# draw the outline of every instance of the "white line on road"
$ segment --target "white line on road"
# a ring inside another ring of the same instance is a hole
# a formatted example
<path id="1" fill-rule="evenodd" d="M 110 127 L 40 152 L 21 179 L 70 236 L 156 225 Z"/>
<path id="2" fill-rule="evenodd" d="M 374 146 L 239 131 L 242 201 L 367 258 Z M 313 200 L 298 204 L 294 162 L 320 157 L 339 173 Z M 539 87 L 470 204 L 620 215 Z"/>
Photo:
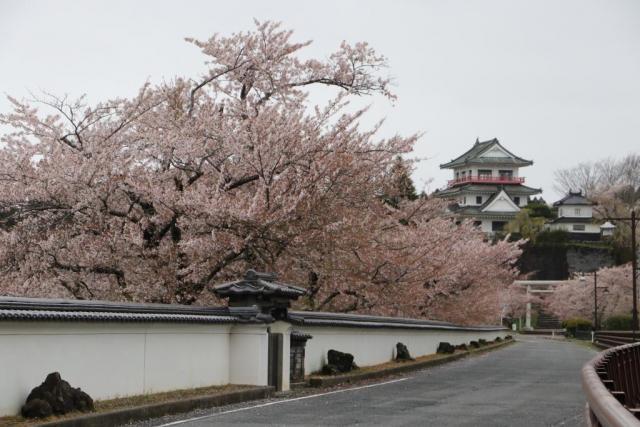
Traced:
<path id="1" fill-rule="evenodd" d="M 412 377 L 406 377 L 398 379 L 374 384 L 357 387 L 316 394 L 295 398 L 266 403 L 257 405 L 230 410 L 217 413 L 168 423 L 161 425 L 157 427 L 165 427 L 178 425 L 190 422 L 211 418 L 222 415 L 244 411 L 279 404 L 302 400 L 314 398 L 323 396 L 345 392 L 358 390 L 404 381 L 409 379 Z"/>

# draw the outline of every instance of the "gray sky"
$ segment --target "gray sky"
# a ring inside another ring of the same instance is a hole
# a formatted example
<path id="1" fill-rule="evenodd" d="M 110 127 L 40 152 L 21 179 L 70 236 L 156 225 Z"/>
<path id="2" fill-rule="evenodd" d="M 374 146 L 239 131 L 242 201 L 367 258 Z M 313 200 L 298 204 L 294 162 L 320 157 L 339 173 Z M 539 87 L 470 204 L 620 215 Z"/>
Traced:
<path id="1" fill-rule="evenodd" d="M 145 81 L 158 82 L 176 75 L 196 77 L 205 71 L 200 51 L 183 41 L 183 37 L 207 38 L 215 32 L 228 33 L 252 29 L 253 19 L 282 21 L 285 27 L 294 29 L 298 40 L 315 40 L 307 54 L 326 58 L 343 41 L 366 41 L 388 57 L 399 100 L 392 106 L 378 97 L 363 101 L 371 105 L 370 122 L 386 116 L 383 135 L 425 132 L 416 148 L 417 156 L 428 159 L 420 163 L 413 177 L 420 188 L 431 178 L 428 191 L 444 185 L 450 174 L 437 166 L 464 152 L 479 136 L 481 140 L 496 137 L 514 153 L 536 162 L 521 172 L 529 186 L 542 187 L 548 203 L 559 197 L 553 190 L 553 171 L 579 162 L 640 151 L 640 0 L 594 0 L 382 1 L 226 1 L 52 1 L 0 0 L 0 92 L 21 97 L 40 90 L 76 96 L 86 93 L 90 101 L 133 95 Z M 8 112 L 8 101 L 0 99 L 0 112 Z"/>

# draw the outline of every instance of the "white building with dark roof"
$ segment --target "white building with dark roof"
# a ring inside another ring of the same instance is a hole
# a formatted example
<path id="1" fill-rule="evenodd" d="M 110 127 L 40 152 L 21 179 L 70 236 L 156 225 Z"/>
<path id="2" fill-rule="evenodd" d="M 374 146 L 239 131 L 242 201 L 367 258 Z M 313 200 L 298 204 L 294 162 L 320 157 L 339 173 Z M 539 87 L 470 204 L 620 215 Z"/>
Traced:
<path id="1" fill-rule="evenodd" d="M 551 230 L 563 230 L 571 233 L 600 235 L 600 225 L 594 221 L 593 214 L 593 207 L 595 204 L 582 195 L 582 191 L 576 192 L 570 191 L 568 195 L 553 204 L 557 209 L 557 218 L 550 222 L 547 227 Z"/>
<path id="2" fill-rule="evenodd" d="M 452 169 L 453 176 L 444 190 L 437 191 L 434 195 L 438 197 L 451 199 L 455 203 L 450 206 L 451 210 L 461 217 L 466 218 L 473 218 L 483 231 L 489 233 L 499 231 L 527 204 L 531 196 L 541 193 L 542 189 L 532 188 L 524 185 L 525 179 L 520 173 L 520 168 L 532 165 L 533 161 L 524 159 L 514 154 L 501 145 L 496 138 L 481 143 L 478 139 L 471 149 L 447 163 L 440 165 L 440 169 Z"/>

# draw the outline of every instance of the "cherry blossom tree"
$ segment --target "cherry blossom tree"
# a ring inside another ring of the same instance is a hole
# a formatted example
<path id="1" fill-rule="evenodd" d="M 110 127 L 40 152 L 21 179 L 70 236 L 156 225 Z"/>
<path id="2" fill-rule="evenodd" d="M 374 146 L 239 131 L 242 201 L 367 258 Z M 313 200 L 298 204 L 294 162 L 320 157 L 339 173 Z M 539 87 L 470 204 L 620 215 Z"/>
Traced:
<path id="1" fill-rule="evenodd" d="M 632 306 L 631 264 L 600 269 L 597 273 L 598 309 L 598 318 L 603 320 L 612 315 L 625 314 L 630 313 Z M 592 274 L 581 277 L 577 277 L 558 286 L 553 294 L 549 295 L 545 300 L 547 307 L 553 314 L 562 319 L 567 319 L 573 317 L 580 317 L 592 320 L 594 311 L 594 280 Z"/>
<path id="2" fill-rule="evenodd" d="M 519 255 L 518 243 L 499 242 L 493 246 L 468 222 L 458 223 L 444 213 L 442 202 L 426 198 L 402 199 L 393 191 L 399 165 L 410 172 L 412 164 L 398 157 L 410 152 L 417 136 L 378 138 L 379 125 L 363 130 L 359 122 L 366 111 L 349 108 L 350 97 L 378 94 L 394 99 L 383 73 L 387 61 L 365 43 L 343 44 L 327 60 L 301 59 L 299 54 L 310 42 L 292 42 L 292 32 L 281 29 L 279 23 L 256 23 L 255 30 L 201 41 L 189 39 L 208 59 L 206 72 L 197 79 L 180 78 L 158 85 L 145 84 L 133 98 L 117 98 L 89 106 L 84 98 L 75 100 L 47 95 L 29 102 L 10 98 L 15 110 L 0 117 L 12 130 L 3 135 L 0 157 L 0 289 L 3 294 L 207 304 L 214 300 L 208 286 L 239 276 L 248 267 L 279 272 L 282 279 L 308 286 L 309 294 L 302 306 L 316 309 L 459 318 L 467 323 L 496 317 L 499 296 L 516 274 L 512 264 Z M 335 89 L 335 96 L 323 106 L 311 106 L 307 96 L 315 86 Z"/>

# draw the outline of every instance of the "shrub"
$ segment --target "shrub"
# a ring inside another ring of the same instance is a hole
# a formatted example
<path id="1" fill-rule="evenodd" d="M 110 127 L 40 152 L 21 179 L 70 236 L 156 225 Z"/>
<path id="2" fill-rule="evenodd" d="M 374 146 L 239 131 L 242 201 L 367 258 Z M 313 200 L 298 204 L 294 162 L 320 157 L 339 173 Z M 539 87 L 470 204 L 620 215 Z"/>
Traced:
<path id="1" fill-rule="evenodd" d="M 555 216 L 551 209 L 547 204 L 543 202 L 532 201 L 527 204 L 526 208 L 529 212 L 531 217 L 543 217 L 547 219 L 551 219 Z"/>
<path id="2" fill-rule="evenodd" d="M 586 319 L 577 317 L 575 318 L 571 318 L 563 321 L 562 326 L 567 330 L 567 334 L 572 337 L 575 337 L 577 330 L 584 331 L 592 329 L 592 322 Z"/>
<path id="3" fill-rule="evenodd" d="M 632 326 L 632 315 L 623 314 L 621 315 L 615 315 L 611 316 L 604 321 L 602 327 L 606 330 L 631 330 Z"/>
<path id="4" fill-rule="evenodd" d="M 547 230 L 538 234 L 536 241 L 536 246 L 561 246 L 566 245 L 569 241 L 569 232 L 562 230 Z"/>

